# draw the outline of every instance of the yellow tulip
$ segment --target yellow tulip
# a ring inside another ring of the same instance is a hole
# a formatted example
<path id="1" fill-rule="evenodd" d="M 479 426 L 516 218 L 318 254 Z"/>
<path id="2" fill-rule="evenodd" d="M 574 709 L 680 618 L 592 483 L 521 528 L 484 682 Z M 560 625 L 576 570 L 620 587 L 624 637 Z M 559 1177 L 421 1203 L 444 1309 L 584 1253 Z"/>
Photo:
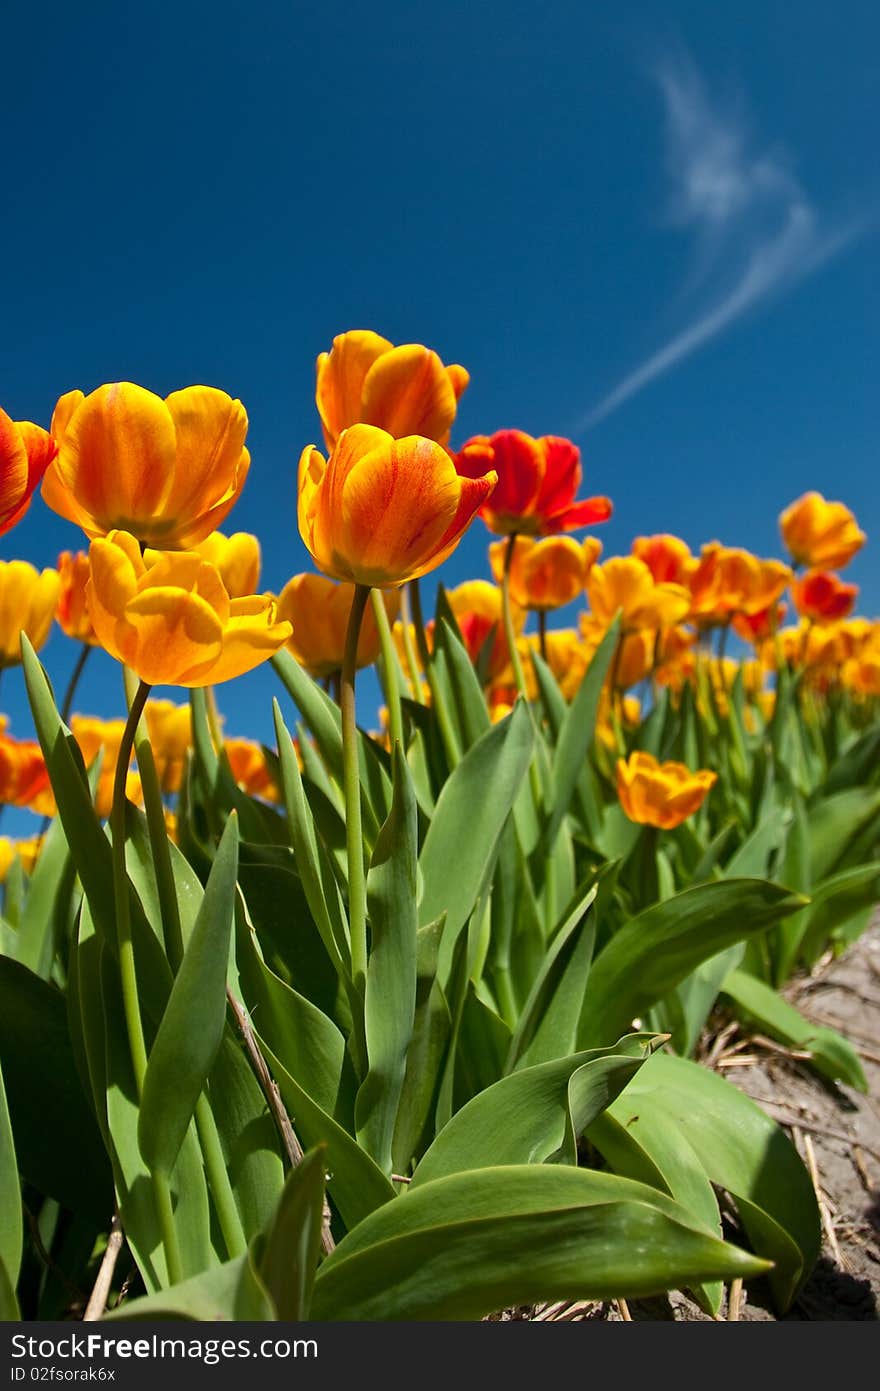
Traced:
<path id="1" fill-rule="evenodd" d="M 445 367 L 436 352 L 417 344 L 395 346 L 388 340 L 369 330 L 351 330 L 334 338 L 331 352 L 318 355 L 316 398 L 327 449 L 332 451 L 343 431 L 356 424 L 377 425 L 396 438 L 417 434 L 446 445 L 456 413 L 458 399 L 468 384 L 470 374 L 460 365 Z"/>
<path id="2" fill-rule="evenodd" d="M 41 649 L 49 634 L 55 613 L 60 584 L 58 572 L 53 569 L 45 569 L 40 573 L 28 561 L 0 561 L 0 669 L 21 663 L 20 634 L 25 633 L 36 650 Z"/>
<path id="3" fill-rule="evenodd" d="M 58 455 L 45 474 L 42 491 L 44 501 L 62 516 L 81 526 L 89 538 L 103 537 L 115 530 L 128 531 L 144 544 L 169 549 L 186 549 L 205 539 L 221 523 L 239 497 L 249 469 L 250 457 L 244 445 L 248 422 L 241 402 L 212 387 L 190 386 L 163 399 L 138 385 L 122 382 L 101 386 L 87 396 L 77 390 L 60 398 L 53 417 L 52 432 L 59 444 Z"/>
<path id="4" fill-rule="evenodd" d="M 299 462 L 298 517 L 300 534 L 318 568 L 334 578 L 367 586 L 392 587 L 429 572 L 449 556 L 495 482 L 494 472 L 477 479 L 460 478 L 447 451 L 429 439 L 416 436 L 399 439 L 372 425 L 355 425 L 343 432 L 327 461 L 313 445 L 305 448 Z"/>
<path id="5" fill-rule="evenodd" d="M 594 564 L 588 573 L 586 587 L 593 616 L 607 627 L 612 621 L 618 609 L 622 611 L 622 630 L 627 633 L 645 629 L 654 630 L 675 625 L 685 618 L 690 608 L 690 595 L 681 585 L 655 582 L 648 564 L 634 556 L 612 558 L 604 564 Z"/>
<path id="6" fill-rule="evenodd" d="M 230 598 L 237 598 L 256 593 L 258 589 L 261 569 L 261 548 L 257 537 L 249 533 L 239 532 L 227 537 L 217 530 L 193 547 L 202 557 L 217 569 Z"/>
<path id="7" fill-rule="evenodd" d="M 290 622 L 292 631 L 287 646 L 296 659 L 314 678 L 321 679 L 341 670 L 346 634 L 354 591 L 352 584 L 334 582 L 321 575 L 306 573 L 292 577 L 278 597 L 277 618 Z M 380 649 L 380 637 L 371 608 L 367 607 L 363 616 L 358 643 L 356 664 L 359 669 L 368 666 L 377 660 Z M 399 594 L 395 591 L 382 594 L 390 622 L 396 617 L 399 606 Z"/>
<path id="8" fill-rule="evenodd" d="M 550 611 L 570 603 L 582 593 L 590 570 L 601 552 L 603 544 L 592 536 L 579 543 L 569 536 L 559 535 L 539 540 L 525 536 L 516 536 L 510 567 L 509 584 L 511 600 L 525 610 Z M 489 546 L 490 565 L 496 582 L 502 582 L 509 542 L 503 539 Z"/>
<path id="9" fill-rule="evenodd" d="M 781 533 L 787 549 L 795 562 L 811 568 L 838 569 L 846 565 L 865 543 L 866 535 L 858 527 L 854 514 L 845 504 L 835 501 L 829 502 L 818 492 L 812 491 L 804 494 L 783 511 L 779 519 Z"/>
<path id="10" fill-rule="evenodd" d="M 245 673 L 271 657 L 290 637 L 290 623 L 275 621 L 275 604 L 270 595 L 230 598 L 216 569 L 195 552 L 142 551 L 135 537 L 125 531 L 114 531 L 105 539 L 93 540 L 90 550 L 91 577 L 88 588 L 88 602 L 95 631 L 103 647 L 147 683 L 198 687 L 216 684 Z"/>
<path id="11" fill-rule="evenodd" d="M 709 770 L 692 771 L 683 764 L 675 762 L 660 763 L 646 751 L 635 751 L 625 760 L 620 758 L 617 763 L 617 790 L 622 808 L 630 821 L 672 830 L 700 808 L 708 792 L 717 780 L 717 774 Z"/>

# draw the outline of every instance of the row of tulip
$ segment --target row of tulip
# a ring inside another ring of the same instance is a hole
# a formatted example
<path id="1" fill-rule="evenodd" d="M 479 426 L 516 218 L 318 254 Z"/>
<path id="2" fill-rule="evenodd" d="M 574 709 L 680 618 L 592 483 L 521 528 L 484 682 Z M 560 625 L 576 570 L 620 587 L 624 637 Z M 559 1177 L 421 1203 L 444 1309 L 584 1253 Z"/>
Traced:
<path id="1" fill-rule="evenodd" d="M 842 1037 L 810 1026 L 775 990 L 795 968 L 853 940 L 878 896 L 878 625 L 851 616 L 857 592 L 837 575 L 866 540 L 848 508 L 809 492 L 780 518 L 789 563 L 710 543 L 696 556 L 675 536 L 639 537 L 629 556 L 601 560 L 600 542 L 567 534 L 610 517 L 608 498 L 579 499 L 580 454 L 571 441 L 508 430 L 449 446 L 466 372 L 425 349 L 354 330 L 318 358 L 316 400 L 327 452 L 305 448 L 298 476 L 299 531 L 321 574 L 295 576 L 279 596 L 260 594 L 257 539 L 217 533 L 248 476 L 245 410 L 223 392 L 195 386 L 162 399 L 126 382 L 61 397 L 48 432 L 1 417 L 0 520 L 10 530 L 41 483 L 44 502 L 84 530 L 91 546 L 40 576 L 23 562 L 0 563 L 0 637 L 7 663 L 22 660 L 39 743 L 0 733 L 0 781 L 7 800 L 52 818 L 33 848 L 6 847 L 5 919 L 0 924 L 0 1198 L 0 1304 L 6 1317 L 71 1313 L 69 1285 L 87 1291 L 107 1253 L 114 1210 L 137 1272 L 125 1317 L 386 1319 L 481 1316 L 506 1304 L 556 1297 L 620 1297 L 683 1286 L 717 1312 L 725 1280 L 765 1274 L 781 1310 L 793 1300 L 818 1254 L 819 1220 L 811 1181 L 786 1137 L 760 1109 L 692 1057 L 716 1003 L 808 1055 L 823 1074 L 864 1086 L 857 1054 Z M 55 615 L 68 635 L 123 664 L 128 717 L 104 722 L 59 711 L 36 653 Z M 297 714 L 293 731 L 275 702 L 275 749 L 224 737 L 213 688 L 269 659 Z M 442 565 L 477 514 L 503 539 L 490 547 L 491 581 L 438 590 L 436 613 L 425 622 L 418 578 Z M 356 722 L 355 671 L 375 662 L 385 695 L 382 730 L 369 735 Z M 21 1194 L 67 1287 L 63 1292 L 22 1230 Z M 737 1203 L 739 1245 L 723 1240 L 716 1187 Z M 578 628 L 547 630 L 547 614 L 584 597 Z M 188 706 L 150 698 L 157 683 L 189 688 Z M 731 628 L 755 650 L 736 662 L 724 650 Z M 88 1316 L 105 1312 L 107 1284 L 98 1280 Z M 800 622 L 783 627 L 787 589 Z"/>

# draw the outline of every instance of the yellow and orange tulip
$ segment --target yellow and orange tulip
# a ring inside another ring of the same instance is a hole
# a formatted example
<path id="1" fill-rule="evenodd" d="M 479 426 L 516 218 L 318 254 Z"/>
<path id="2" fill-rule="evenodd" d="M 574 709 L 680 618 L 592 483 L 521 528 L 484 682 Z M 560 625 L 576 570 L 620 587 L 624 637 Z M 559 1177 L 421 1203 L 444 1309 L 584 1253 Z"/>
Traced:
<path id="1" fill-rule="evenodd" d="M 395 345 L 369 330 L 351 330 L 335 337 L 330 352 L 321 353 L 317 360 L 316 402 L 321 419 L 326 447 L 332 451 L 344 430 L 356 424 L 376 425 L 396 438 L 418 435 L 447 445 L 459 400 L 469 381 L 469 373 L 459 365 L 444 366 L 437 353 L 419 344 Z"/>
<path id="2" fill-rule="evenodd" d="M 195 552 L 164 552 L 148 550 L 142 555 L 138 541 L 129 533 L 117 530 L 104 539 L 93 540 L 90 550 L 91 577 L 88 589 L 88 603 L 95 631 L 102 646 L 149 684 L 168 684 L 195 687 L 217 684 L 247 672 L 272 656 L 290 638 L 290 623 L 275 621 L 275 604 L 271 596 L 253 596 L 230 599 L 217 570 Z"/>
<path id="3" fill-rule="evenodd" d="M 792 595 L 795 607 L 801 616 L 815 622 L 834 622 L 847 618 L 852 612 L 859 593 L 859 586 L 845 582 L 832 572 L 813 569 L 792 583 Z"/>
<path id="4" fill-rule="evenodd" d="M 447 451 L 429 439 L 415 436 L 399 439 L 372 425 L 355 425 L 342 433 L 328 460 L 313 446 L 306 446 L 299 463 L 298 516 L 300 534 L 318 568 L 333 578 L 369 586 L 392 587 L 427 573 L 447 559 L 496 481 L 493 472 L 476 479 L 460 478 Z"/>
<path id="5" fill-rule="evenodd" d="M 314 678 L 321 679 L 339 671 L 342 667 L 346 635 L 354 592 L 352 584 L 335 582 L 321 575 L 307 573 L 293 576 L 278 596 L 277 617 L 279 621 L 287 620 L 291 625 L 291 635 L 287 645 L 293 656 Z M 380 637 L 372 610 L 368 605 L 364 613 L 358 643 L 356 664 L 358 668 L 367 667 L 377 660 L 380 650 Z M 390 621 L 394 622 L 399 608 L 399 594 L 394 591 L 381 595 Z"/>
<path id="6" fill-rule="evenodd" d="M 90 575 L 89 559 L 85 552 L 63 551 L 58 558 L 59 590 L 55 616 L 63 632 L 74 640 L 94 645 L 97 641 L 88 611 L 86 600 L 86 589 Z"/>
<path id="7" fill-rule="evenodd" d="M 634 556 L 612 558 L 604 564 L 594 564 L 587 575 L 586 587 L 592 616 L 606 627 L 613 621 L 616 611 L 621 610 L 622 631 L 655 630 L 676 625 L 686 617 L 690 608 L 690 595 L 684 587 L 677 584 L 656 582 L 646 562 Z"/>
<path id="8" fill-rule="evenodd" d="M 565 605 L 577 598 L 583 591 L 589 571 L 601 553 L 603 543 L 590 536 L 580 543 L 568 536 L 560 535 L 538 540 L 523 535 L 516 538 L 510 566 L 509 584 L 511 600 L 525 610 L 550 611 Z M 502 583 L 509 542 L 503 539 L 489 546 L 490 565 L 496 582 Z"/>
<path id="9" fill-rule="evenodd" d="M 790 567 L 778 561 L 760 559 L 742 548 L 732 548 L 713 542 L 702 547 L 700 559 L 688 580 L 691 594 L 691 615 L 700 625 L 709 626 L 729 622 L 735 614 L 749 615 L 762 613 L 776 603 L 792 578 Z"/>
<path id="10" fill-rule="evenodd" d="M 497 474 L 498 482 L 490 500 L 481 507 L 480 514 L 489 529 L 499 534 L 550 535 L 574 530 L 609 520 L 613 506 L 607 497 L 600 496 L 579 500 L 575 498 L 582 476 L 580 449 L 569 439 L 554 436 L 535 438 L 520 430 L 506 429 L 489 436 L 476 436 L 467 441 L 456 457 L 458 472 L 469 478 L 479 478 L 491 469 Z"/>
<path id="11" fill-rule="evenodd" d="M 30 563 L 20 560 L 0 561 L 0 669 L 21 663 L 20 638 L 24 632 L 36 650 L 42 647 L 48 637 L 55 614 L 60 582 L 58 572 L 48 568 L 40 572 Z"/>
<path id="12" fill-rule="evenodd" d="M 846 505 L 838 501 L 827 501 L 819 492 L 811 491 L 804 494 L 783 511 L 779 519 L 781 535 L 789 554 L 796 563 L 811 568 L 839 569 L 846 565 L 865 543 L 866 535 L 858 527 L 855 516 Z"/>
<path id="13" fill-rule="evenodd" d="M 251 461 L 244 444 L 248 423 L 243 405 L 220 390 L 205 386 L 189 386 L 163 399 L 136 384 L 120 382 L 101 386 L 87 396 L 76 390 L 60 398 L 53 416 L 52 431 L 58 442 L 58 454 L 44 476 L 42 494 L 45 502 L 60 515 L 82 527 L 89 538 L 103 537 L 115 530 L 129 532 L 143 544 L 170 550 L 192 548 L 220 525 L 240 495 Z"/>
<path id="14" fill-rule="evenodd" d="M 217 530 L 193 547 L 207 562 L 216 568 L 230 598 L 238 598 L 254 594 L 258 591 L 261 569 L 261 548 L 257 537 L 249 533 L 241 532 L 226 536 Z"/>
<path id="15" fill-rule="evenodd" d="M 717 774 L 709 770 L 692 771 L 679 762 L 660 762 L 646 751 L 635 751 L 625 760 L 620 758 L 617 763 L 617 788 L 620 804 L 630 821 L 663 829 L 673 829 L 698 810 L 717 779 Z"/>
<path id="16" fill-rule="evenodd" d="M 166 699 L 151 699 L 146 704 L 144 713 L 153 754 L 162 790 L 167 793 L 174 793 L 180 789 L 187 756 L 192 744 L 192 722 L 190 705 L 180 705 Z"/>
<path id="17" fill-rule="evenodd" d="M 0 407 L 0 534 L 7 532 L 20 521 L 29 507 L 32 496 L 57 452 L 57 443 L 48 432 L 30 422 L 15 422 Z"/>
<path id="18" fill-rule="evenodd" d="M 698 564 L 689 547 L 682 539 L 670 534 L 663 533 L 649 536 L 640 536 L 635 539 L 632 546 L 632 554 L 647 564 L 656 582 L 687 585 L 689 577 Z"/>

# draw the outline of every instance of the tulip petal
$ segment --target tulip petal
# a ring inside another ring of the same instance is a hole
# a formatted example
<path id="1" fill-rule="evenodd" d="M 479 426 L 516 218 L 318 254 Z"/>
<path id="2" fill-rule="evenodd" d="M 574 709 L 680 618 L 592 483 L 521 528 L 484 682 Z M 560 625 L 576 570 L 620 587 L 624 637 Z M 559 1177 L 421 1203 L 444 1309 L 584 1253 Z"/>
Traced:
<path id="1" fill-rule="evenodd" d="M 423 436 L 436 441 L 446 441 L 456 414 L 456 396 L 449 374 L 436 353 L 422 345 L 408 344 L 392 348 L 373 363 L 364 379 L 360 419 L 365 423 L 379 426 L 397 439 L 412 435 Z"/>
<path id="2" fill-rule="evenodd" d="M 85 398 L 84 393 L 77 389 L 61 395 L 57 402 L 52 417 L 50 428 L 51 434 L 59 443 L 66 430 L 73 413 Z"/>
<path id="3" fill-rule="evenodd" d="M 19 513 L 26 493 L 29 473 L 29 464 L 27 450 L 19 428 L 4 411 L 0 408 L 0 531 L 8 530 Z"/>
<path id="4" fill-rule="evenodd" d="M 547 516 L 543 521 L 541 531 L 546 534 L 566 532 L 607 521 L 611 517 L 613 508 L 609 497 L 598 496 L 577 502 L 560 512 Z"/>
<path id="5" fill-rule="evenodd" d="M 567 511 L 572 505 L 582 475 L 580 449 L 565 437 L 543 436 L 539 442 L 543 449 L 545 457 L 545 470 L 541 488 L 535 503 L 535 510 L 544 516 L 550 516 Z"/>
<path id="6" fill-rule="evenodd" d="M 198 385 L 185 388 L 169 395 L 165 403 L 173 422 L 176 436 L 176 463 L 172 486 L 165 501 L 165 511 L 171 520 L 182 516 L 191 520 L 186 532 L 186 544 L 192 544 L 208 535 L 217 526 L 216 509 L 226 504 L 224 516 L 240 494 L 248 472 L 250 457 L 244 447 L 248 426 L 247 415 L 241 401 L 216 388 Z M 178 535 L 177 544 L 183 544 Z"/>
<path id="7" fill-rule="evenodd" d="M 332 449 L 342 431 L 364 419 L 361 410 L 364 382 L 368 372 L 377 359 L 392 349 L 390 341 L 369 330 L 352 330 L 334 338 L 331 353 L 321 353 L 317 360 L 316 402 L 322 423 L 325 440 L 328 450 Z"/>
<path id="8" fill-rule="evenodd" d="M 207 670 L 199 674 L 194 673 L 182 683 L 191 686 L 213 685 L 236 677 L 256 667 L 280 649 L 291 638 L 292 626 L 288 621 L 274 622 L 275 603 L 269 596 L 251 596 L 232 602 L 230 617 L 222 632 L 221 651 Z"/>
<path id="9" fill-rule="evenodd" d="M 223 625 L 211 606 L 197 595 L 171 586 L 160 586 L 144 590 L 126 605 L 123 621 L 135 631 L 134 653 L 128 660 L 143 681 L 153 684 L 186 684 L 212 668 L 220 655 L 223 643 Z"/>

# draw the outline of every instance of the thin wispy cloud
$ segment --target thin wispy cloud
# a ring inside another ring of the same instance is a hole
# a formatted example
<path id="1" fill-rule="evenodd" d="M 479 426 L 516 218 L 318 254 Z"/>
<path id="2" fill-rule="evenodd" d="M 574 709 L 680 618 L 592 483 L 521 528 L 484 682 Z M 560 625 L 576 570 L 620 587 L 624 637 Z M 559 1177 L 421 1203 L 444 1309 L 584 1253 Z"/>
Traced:
<path id="1" fill-rule="evenodd" d="M 748 312 L 800 282 L 852 241 L 859 229 L 855 224 L 832 225 L 807 197 L 783 150 L 756 148 L 740 107 L 723 107 L 712 100 L 695 66 L 685 59 L 658 65 L 654 73 L 663 101 L 665 117 L 666 165 L 671 187 L 666 220 L 692 238 L 679 304 L 682 322 L 666 341 L 628 374 L 582 419 L 582 431 L 596 424 Z"/>

